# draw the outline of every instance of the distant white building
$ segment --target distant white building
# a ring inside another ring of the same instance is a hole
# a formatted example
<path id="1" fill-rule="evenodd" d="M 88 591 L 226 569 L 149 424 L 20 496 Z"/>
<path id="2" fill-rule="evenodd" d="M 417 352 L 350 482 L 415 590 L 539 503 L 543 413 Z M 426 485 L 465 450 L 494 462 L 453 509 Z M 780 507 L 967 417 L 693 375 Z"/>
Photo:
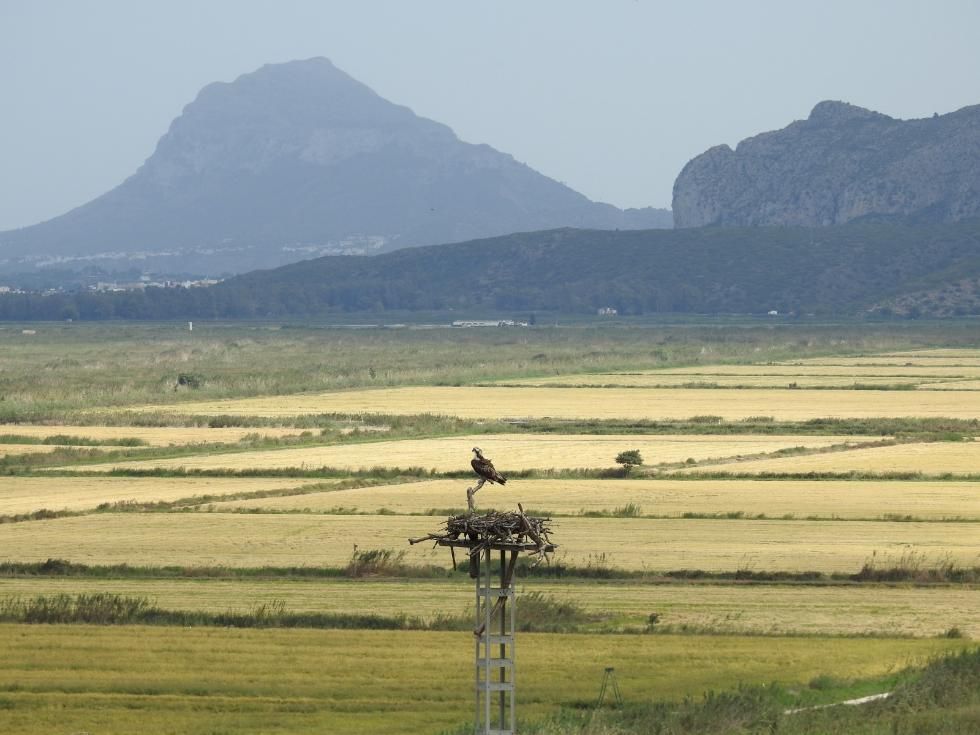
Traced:
<path id="1" fill-rule="evenodd" d="M 597 314 L 600 316 L 613 316 L 618 315 L 618 309 L 611 307 L 603 307 L 598 309 Z"/>
<path id="2" fill-rule="evenodd" d="M 767 312 L 769 316 L 778 316 L 778 311 L 776 310 L 771 310 Z"/>
<path id="3" fill-rule="evenodd" d="M 526 327 L 530 325 L 525 321 L 519 322 L 513 320 L 458 320 L 452 322 L 452 326 L 461 328 L 484 327 L 504 327 L 517 326 Z"/>

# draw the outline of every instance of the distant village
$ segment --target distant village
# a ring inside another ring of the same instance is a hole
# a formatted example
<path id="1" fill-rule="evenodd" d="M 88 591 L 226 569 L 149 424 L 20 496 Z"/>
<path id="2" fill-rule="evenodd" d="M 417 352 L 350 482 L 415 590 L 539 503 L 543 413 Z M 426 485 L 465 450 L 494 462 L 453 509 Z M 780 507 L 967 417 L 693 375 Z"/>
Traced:
<path id="1" fill-rule="evenodd" d="M 111 292 L 143 290 L 147 288 L 186 288 L 207 287 L 219 283 L 221 279 L 204 278 L 192 280 L 154 280 L 149 276 L 142 276 L 136 281 L 100 281 L 88 287 L 89 290 L 103 292 Z"/>
<path id="2" fill-rule="evenodd" d="M 62 287 L 38 289 L 32 289 L 0 284 L 0 294 L 25 294 L 30 293 L 47 295 L 72 291 L 85 290 L 95 292 L 115 292 L 142 291 L 148 288 L 185 289 L 207 287 L 220 283 L 222 279 L 206 278 L 174 280 L 170 279 L 157 279 L 151 276 L 144 275 L 135 280 L 101 280 L 81 288 L 69 289 Z"/>

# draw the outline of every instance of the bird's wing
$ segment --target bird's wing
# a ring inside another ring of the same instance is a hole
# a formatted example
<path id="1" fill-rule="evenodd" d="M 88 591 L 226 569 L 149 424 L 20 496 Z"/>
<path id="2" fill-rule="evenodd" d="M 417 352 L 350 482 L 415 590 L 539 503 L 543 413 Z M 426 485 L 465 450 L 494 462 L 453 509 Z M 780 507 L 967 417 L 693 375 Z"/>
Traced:
<path id="1" fill-rule="evenodd" d="M 472 467 L 477 474 L 485 478 L 491 482 L 501 483 L 502 478 L 495 469 L 491 461 L 485 458 L 476 458 L 471 461 Z"/>
<path id="2" fill-rule="evenodd" d="M 473 469 L 476 473 L 482 477 L 487 477 L 486 461 L 479 458 L 475 458 L 471 460 L 471 465 Z"/>

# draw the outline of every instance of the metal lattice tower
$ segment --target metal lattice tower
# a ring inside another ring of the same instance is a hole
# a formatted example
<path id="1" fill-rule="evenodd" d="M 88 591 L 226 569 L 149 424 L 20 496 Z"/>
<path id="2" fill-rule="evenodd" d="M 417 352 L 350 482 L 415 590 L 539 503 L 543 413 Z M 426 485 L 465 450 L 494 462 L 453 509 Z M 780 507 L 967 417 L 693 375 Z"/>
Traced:
<path id="1" fill-rule="evenodd" d="M 480 735 L 511 735 L 515 734 L 516 640 L 515 634 L 516 616 L 516 601 L 513 584 L 513 573 L 519 551 L 510 551 L 509 564 L 507 560 L 508 551 L 500 550 L 500 586 L 493 586 L 493 575 L 491 567 L 492 551 L 488 548 L 482 554 L 482 572 L 476 576 L 475 637 L 475 734 Z"/>
<path id="2" fill-rule="evenodd" d="M 475 581 L 474 656 L 475 735 L 516 735 L 516 599 L 513 581 L 518 559 L 522 552 L 545 560 L 557 547 L 549 538 L 548 519 L 526 516 L 520 502 L 517 513 L 503 513 L 494 511 L 481 515 L 471 513 L 451 517 L 446 521 L 446 531 L 409 539 L 410 545 L 433 539 L 435 546 L 449 547 L 456 568 L 455 549 L 466 549 L 468 556 L 470 577 Z M 499 570 L 493 568 L 494 551 L 499 553 Z M 499 571 L 499 579 L 495 582 L 495 571 Z"/>

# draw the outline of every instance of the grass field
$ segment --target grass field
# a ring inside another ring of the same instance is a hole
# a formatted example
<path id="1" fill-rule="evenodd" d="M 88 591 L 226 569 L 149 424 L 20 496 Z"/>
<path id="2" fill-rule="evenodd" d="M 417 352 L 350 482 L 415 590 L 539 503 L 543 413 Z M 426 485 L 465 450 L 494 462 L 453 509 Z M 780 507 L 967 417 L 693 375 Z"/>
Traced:
<path id="1" fill-rule="evenodd" d="M 548 388 L 469 387 L 414 387 L 183 403 L 180 412 L 203 415 L 252 415 L 274 417 L 324 413 L 357 414 L 433 414 L 477 418 L 515 418 L 544 417 L 559 418 L 683 419 L 711 414 L 731 421 L 764 414 L 778 420 L 803 420 L 822 417 L 860 418 L 877 417 L 946 417 L 972 419 L 980 415 L 980 392 L 880 391 L 829 390 L 801 391 L 754 389 L 723 391 L 708 389 Z M 178 410 L 176 407 L 154 406 L 134 408 L 138 411 Z"/>
<path id="2" fill-rule="evenodd" d="M 112 564 L 255 567 L 260 566 L 345 566 L 355 545 L 366 548 L 408 549 L 406 540 L 438 529 L 443 521 L 435 517 L 386 515 L 271 515 L 208 513 L 103 514 L 0 525 L 0 560 L 41 561 L 51 557 L 89 564 Z M 855 572 L 876 552 L 884 556 L 915 552 L 935 561 L 945 558 L 968 567 L 980 563 L 980 537 L 975 523 L 792 521 L 602 518 L 561 518 L 554 523 L 560 558 L 569 563 L 657 571 L 684 569 L 731 571 L 741 569 L 838 572 Z M 449 565 L 448 554 L 423 544 L 411 548 L 406 559 L 411 563 Z"/>
<path id="3" fill-rule="evenodd" d="M 4 382 L 0 419 L 21 421 L 58 420 L 98 407 L 144 404 L 177 404 L 195 397 L 209 399 L 400 385 L 462 384 L 555 372 L 629 370 L 687 364 L 709 356 L 713 360 L 776 360 L 828 353 L 846 339 L 848 351 L 899 350 L 915 345 L 956 344 L 974 337 L 969 325 L 920 328 L 806 327 L 739 326 L 737 338 L 713 325 L 646 328 L 610 328 L 606 325 L 565 329 L 487 330 L 349 330 L 297 324 L 226 324 L 201 322 L 191 334 L 184 323 L 45 324 L 28 338 L 15 327 L 0 327 L 0 369 Z M 199 389 L 173 391 L 179 373 L 200 377 Z"/>
<path id="4" fill-rule="evenodd" d="M 645 628 L 651 613 L 659 614 L 658 626 L 721 633 L 897 636 L 936 637 L 955 627 L 968 637 L 980 637 L 980 589 L 964 587 L 951 589 L 908 586 L 852 585 L 815 586 L 805 585 L 648 584 L 591 581 L 557 582 L 534 578 L 518 581 L 518 594 L 535 592 L 578 605 L 599 618 L 595 629 Z M 293 580 L 0 578 L 0 598 L 101 592 L 147 598 L 164 609 L 213 612 L 246 611 L 281 600 L 289 611 L 420 616 L 429 619 L 450 612 L 468 618 L 472 613 L 472 587 L 468 578 L 405 581 L 360 579 Z"/>
<path id="5" fill-rule="evenodd" d="M 330 467 L 365 470 L 375 467 L 419 467 L 441 471 L 468 470 L 473 446 L 480 446 L 487 457 L 496 458 L 495 465 L 501 472 L 553 468 L 616 468 L 615 456 L 625 449 L 639 449 L 647 464 L 682 462 L 689 458 L 700 460 L 738 455 L 765 453 L 796 447 L 818 448 L 877 440 L 882 437 L 849 436 L 715 435 L 640 435 L 495 434 L 457 436 L 435 439 L 388 441 L 219 454 L 215 453 L 166 459 L 119 462 L 101 465 L 85 465 L 86 470 L 105 470 L 117 467 L 140 469 L 160 468 L 211 469 L 261 469 Z"/>
<path id="6" fill-rule="evenodd" d="M 909 516 L 919 519 L 980 519 L 980 482 L 796 481 L 727 481 L 627 480 L 514 480 L 503 487 L 485 487 L 477 496 L 477 503 L 484 507 L 507 508 L 521 501 L 527 508 L 550 513 L 569 514 L 610 511 L 632 504 L 639 506 L 643 514 L 675 518 L 686 514 L 720 514 L 740 512 L 749 517 L 764 514 L 770 517 L 877 518 L 884 516 Z M 431 509 L 465 507 L 465 480 L 433 480 L 403 484 L 214 503 L 216 509 L 236 508 L 323 512 L 340 507 L 372 514 L 382 508 L 399 513 L 416 513 Z"/>
<path id="7" fill-rule="evenodd" d="M 324 732 L 340 735 L 360 733 L 430 734 L 466 721 L 470 714 L 472 653 L 468 633 L 195 629 L 37 625 L 0 627 L 0 637 L 6 642 L 4 666 L 0 670 L 0 700 L 4 707 L 4 735 L 32 735 L 37 732 L 160 733 L 195 735 L 222 733 Z M 519 712 L 523 718 L 541 717 L 559 704 L 595 699 L 605 665 L 615 665 L 624 698 L 632 701 L 654 697 L 672 699 L 743 683 L 804 682 L 831 671 L 837 678 L 881 675 L 945 651 L 963 650 L 964 642 L 944 640 L 895 640 L 812 638 L 712 637 L 710 647 L 694 636 L 523 635 L 518 650 L 522 690 Z M 439 666 L 420 666 L 420 658 L 439 661 Z M 575 671 L 577 676 L 554 676 L 555 671 Z"/>
<path id="8" fill-rule="evenodd" d="M 763 472 L 786 473 L 821 472 L 920 472 L 933 475 L 946 473 L 961 474 L 974 474 L 980 472 L 980 441 L 936 442 L 856 449 L 839 453 L 756 460 L 717 466 L 724 471 L 752 473 Z M 709 464 L 699 469 L 705 470 L 712 469 Z"/>
<path id="9" fill-rule="evenodd" d="M 238 442 L 247 436 L 281 437 L 300 434 L 299 429 L 268 427 L 256 428 L 158 427 L 106 426 L 84 426 L 59 424 L 47 425 L 13 424 L 0 424 L 0 436 L 7 435 L 25 436 L 40 439 L 57 436 L 79 437 L 95 440 L 116 440 L 134 438 L 142 441 L 151 446 L 164 446 L 207 443 L 233 443 Z"/>
<path id="10" fill-rule="evenodd" d="M 298 479 L 156 478 L 100 477 L 22 477 L 0 476 L 0 516 L 28 513 L 39 510 L 82 510 L 94 508 L 102 503 L 170 501 L 204 495 L 221 495 L 293 488 L 309 483 Z"/>

